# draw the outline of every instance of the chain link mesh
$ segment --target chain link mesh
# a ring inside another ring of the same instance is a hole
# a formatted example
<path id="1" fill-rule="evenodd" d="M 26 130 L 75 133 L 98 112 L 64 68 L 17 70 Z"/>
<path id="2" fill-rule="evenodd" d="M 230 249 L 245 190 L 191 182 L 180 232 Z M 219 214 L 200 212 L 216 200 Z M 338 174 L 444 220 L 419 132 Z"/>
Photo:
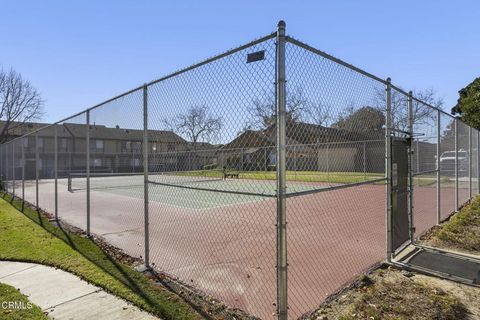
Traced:
<path id="1" fill-rule="evenodd" d="M 149 201 L 151 233 L 151 259 L 157 268 L 214 297 L 262 318 L 271 318 L 276 309 L 275 304 L 275 175 L 276 151 L 274 71 L 275 65 L 275 41 L 270 39 L 157 83 L 148 87 L 149 169 Z M 264 60 L 247 63 L 248 54 L 262 52 Z"/>
<path id="2" fill-rule="evenodd" d="M 287 43 L 286 52 L 287 93 L 287 111 L 290 115 L 286 133 L 289 146 L 287 150 L 287 185 L 290 196 L 287 201 L 289 285 L 289 316 L 296 317 L 315 308 L 328 296 L 385 257 L 385 189 L 384 184 L 385 158 L 385 85 L 327 59 L 317 53 L 292 43 Z M 309 185 L 315 191 L 304 193 L 300 186 Z"/>
<path id="3" fill-rule="evenodd" d="M 158 270 L 227 304 L 264 319 L 274 318 L 276 313 L 277 189 L 277 105 L 275 88 L 276 44 L 271 35 L 129 92 L 68 119 L 0 145 L 0 172 L 3 189 L 51 213 L 58 209 L 58 218 L 87 231 L 87 180 L 90 184 L 90 231 L 133 256 L 145 258 L 145 249 L 149 253 L 151 265 Z M 289 316 L 296 319 L 314 310 L 328 297 L 386 257 L 386 93 L 386 82 L 296 40 L 286 38 L 286 137 L 287 219 Z M 437 223 L 437 195 L 441 220 L 455 211 L 455 194 L 460 206 L 479 190 L 478 132 L 457 120 L 457 146 L 456 150 L 454 118 L 414 99 L 410 119 L 407 93 L 394 86 L 391 90 L 391 134 L 396 138 L 405 138 L 413 131 L 411 170 L 413 177 L 413 225 L 417 238 Z M 147 208 L 149 221 L 149 248 L 145 245 Z M 59 182 L 55 195 L 55 177 Z"/>
<path id="4" fill-rule="evenodd" d="M 412 104 L 413 138 L 412 146 L 413 152 L 412 162 L 413 172 L 413 225 L 415 229 L 415 236 L 418 237 L 437 224 L 437 177 L 436 166 L 437 144 L 437 111 L 422 103 L 414 100 Z"/>

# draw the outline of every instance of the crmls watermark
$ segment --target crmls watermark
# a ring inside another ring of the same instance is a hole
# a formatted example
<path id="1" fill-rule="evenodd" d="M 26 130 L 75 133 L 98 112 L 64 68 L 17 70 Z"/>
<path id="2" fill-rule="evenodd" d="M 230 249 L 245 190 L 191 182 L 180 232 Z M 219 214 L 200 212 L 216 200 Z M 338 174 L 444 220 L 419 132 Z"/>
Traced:
<path id="1" fill-rule="evenodd" d="M 0 305 L 0 308 L 6 310 L 14 310 L 27 309 L 31 309 L 33 306 L 31 302 L 17 301 L 2 301 Z"/>

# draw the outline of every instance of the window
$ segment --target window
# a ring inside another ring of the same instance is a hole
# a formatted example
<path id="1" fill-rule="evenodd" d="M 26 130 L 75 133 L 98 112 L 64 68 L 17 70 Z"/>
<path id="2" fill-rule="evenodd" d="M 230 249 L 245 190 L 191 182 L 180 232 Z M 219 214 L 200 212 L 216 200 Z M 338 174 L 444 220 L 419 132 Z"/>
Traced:
<path id="1" fill-rule="evenodd" d="M 131 165 L 135 167 L 141 166 L 140 165 L 140 159 L 138 158 L 133 159 L 131 161 Z"/>
<path id="2" fill-rule="evenodd" d="M 157 144 L 158 143 L 154 142 L 152 144 L 152 151 L 155 152 L 157 151 Z"/>
<path id="3" fill-rule="evenodd" d="M 168 147 L 169 152 L 170 151 L 174 151 L 175 149 L 175 144 L 169 144 Z"/>
<path id="4" fill-rule="evenodd" d="M 103 152 L 104 150 L 104 141 L 102 140 L 93 140 L 90 144 L 90 150 L 96 152 Z"/>
<path id="5" fill-rule="evenodd" d="M 101 167 L 102 165 L 102 159 L 100 158 L 97 158 L 93 159 L 93 166 L 96 167 Z"/>
<path id="6" fill-rule="evenodd" d="M 59 151 L 64 152 L 69 151 L 67 150 L 68 140 L 65 138 L 61 138 L 59 144 Z"/>
<path id="7" fill-rule="evenodd" d="M 276 157 L 276 153 L 275 152 L 271 152 L 269 156 L 270 164 L 275 165 L 276 165 L 277 161 Z"/>

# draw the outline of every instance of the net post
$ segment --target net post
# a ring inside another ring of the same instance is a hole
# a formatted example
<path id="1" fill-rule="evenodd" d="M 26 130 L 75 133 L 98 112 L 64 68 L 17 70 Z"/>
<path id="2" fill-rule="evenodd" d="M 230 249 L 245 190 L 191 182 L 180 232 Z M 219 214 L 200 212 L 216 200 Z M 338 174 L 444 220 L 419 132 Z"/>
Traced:
<path id="1" fill-rule="evenodd" d="M 277 137 L 277 234 L 277 315 L 279 320 L 285 320 L 288 318 L 287 311 L 288 307 L 287 300 L 287 261 L 286 212 L 286 145 L 286 88 L 285 65 L 286 25 L 284 21 L 279 21 L 277 28 L 276 43 L 276 79 Z"/>
<path id="2" fill-rule="evenodd" d="M 90 215 L 90 160 L 90 110 L 87 110 L 86 113 L 86 207 L 87 219 L 86 224 L 87 222 L 86 228 L 87 236 L 91 236 L 90 229 L 90 222 L 91 224 Z"/>
<path id="3" fill-rule="evenodd" d="M 58 126 L 56 123 L 54 126 L 54 189 L 55 187 L 54 194 L 54 200 L 55 202 L 54 207 L 55 212 L 54 212 L 56 222 L 58 219 L 58 130 Z"/>
<path id="4" fill-rule="evenodd" d="M 144 84 L 143 91 L 143 162 L 144 184 L 144 242 L 145 256 L 144 261 L 146 269 L 150 269 L 149 244 L 149 189 L 148 178 L 149 180 L 148 171 L 149 166 L 148 129 L 148 88 L 147 84 Z"/>
<path id="5" fill-rule="evenodd" d="M 454 161 L 455 167 L 455 211 L 458 211 L 459 207 L 459 190 L 458 161 L 458 121 L 456 117 L 454 120 L 454 136 L 455 156 L 455 163 Z"/>
<path id="6" fill-rule="evenodd" d="M 436 183 L 436 194 L 437 214 L 437 225 L 439 225 L 441 221 L 441 184 L 440 151 L 440 143 L 441 143 L 440 139 L 441 133 L 441 114 L 440 110 L 437 110 L 437 124 L 436 122 L 437 130 L 437 135 L 436 158 L 436 170 L 437 168 L 436 175 L 437 180 Z"/>
<path id="7" fill-rule="evenodd" d="M 35 169 L 36 189 L 36 206 L 37 212 L 39 209 L 39 161 L 40 163 L 39 156 L 39 144 L 38 133 L 36 133 L 35 136 Z"/>
<path id="8" fill-rule="evenodd" d="M 391 131 L 391 79 L 387 77 L 385 89 L 386 101 L 386 116 L 385 137 L 386 141 L 385 160 L 386 161 L 385 166 L 385 177 L 387 182 L 386 185 L 386 237 L 387 235 L 386 244 L 386 258 L 387 262 L 391 262 L 392 252 L 392 202 L 391 195 L 392 197 L 391 174 L 391 154 L 392 150 Z"/>
<path id="9" fill-rule="evenodd" d="M 414 211 L 414 203 L 413 199 L 414 195 L 413 167 L 413 155 L 416 154 L 417 164 L 417 173 L 419 170 L 418 161 L 419 157 L 418 148 L 418 140 L 417 143 L 417 150 L 413 150 L 410 142 L 408 158 L 409 160 L 408 168 L 409 166 L 408 175 L 408 188 L 409 196 L 408 209 L 409 231 L 410 241 L 413 242 L 414 240 L 414 223 L 413 219 Z M 409 137 L 411 142 L 413 141 L 414 128 L 413 105 L 413 92 L 409 91 L 407 96 L 408 118 L 408 129 Z"/>

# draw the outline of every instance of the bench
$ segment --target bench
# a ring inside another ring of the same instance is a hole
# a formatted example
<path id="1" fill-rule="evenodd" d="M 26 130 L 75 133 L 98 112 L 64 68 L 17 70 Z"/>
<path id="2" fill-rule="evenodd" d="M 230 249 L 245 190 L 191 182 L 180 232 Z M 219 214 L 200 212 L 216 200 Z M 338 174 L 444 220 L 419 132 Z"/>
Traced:
<path id="1" fill-rule="evenodd" d="M 230 178 L 234 178 L 239 179 L 239 173 L 237 172 L 224 172 L 224 179 Z"/>

